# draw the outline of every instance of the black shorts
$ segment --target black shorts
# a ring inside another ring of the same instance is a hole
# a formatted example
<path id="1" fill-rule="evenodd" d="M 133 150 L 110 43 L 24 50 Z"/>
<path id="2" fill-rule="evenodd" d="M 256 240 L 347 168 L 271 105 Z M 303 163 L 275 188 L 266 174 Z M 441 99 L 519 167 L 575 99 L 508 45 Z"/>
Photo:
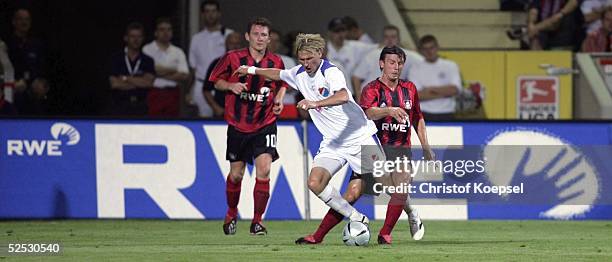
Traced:
<path id="1" fill-rule="evenodd" d="M 253 159 L 262 154 L 267 153 L 271 155 L 273 161 L 277 160 L 279 157 L 276 147 L 277 137 L 277 128 L 276 123 L 268 125 L 253 133 L 245 133 L 238 131 L 231 125 L 228 126 L 227 137 L 227 143 L 226 160 L 233 162 L 242 161 L 253 165 Z"/>
<path id="2" fill-rule="evenodd" d="M 383 145 L 383 149 L 387 160 L 394 161 L 398 158 L 403 160 L 405 156 L 409 162 L 412 155 L 411 151 L 409 147 L 394 146 L 388 145 Z M 365 187 L 363 193 L 364 194 L 377 196 L 380 194 L 373 191 L 373 187 L 375 183 L 377 183 L 372 173 L 359 174 L 354 172 L 353 171 L 350 177 L 350 180 L 358 179 L 362 179 Z"/>

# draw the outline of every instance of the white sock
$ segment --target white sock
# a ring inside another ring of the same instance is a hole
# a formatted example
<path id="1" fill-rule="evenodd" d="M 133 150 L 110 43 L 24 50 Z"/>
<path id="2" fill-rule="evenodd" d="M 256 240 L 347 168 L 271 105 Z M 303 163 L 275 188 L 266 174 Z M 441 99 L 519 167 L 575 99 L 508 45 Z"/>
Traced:
<path id="1" fill-rule="evenodd" d="M 321 200 L 325 202 L 328 206 L 344 216 L 345 217 L 350 217 L 353 213 L 357 213 L 353 206 L 350 205 L 340 194 L 335 188 L 328 184 L 325 188 L 318 196 Z"/>

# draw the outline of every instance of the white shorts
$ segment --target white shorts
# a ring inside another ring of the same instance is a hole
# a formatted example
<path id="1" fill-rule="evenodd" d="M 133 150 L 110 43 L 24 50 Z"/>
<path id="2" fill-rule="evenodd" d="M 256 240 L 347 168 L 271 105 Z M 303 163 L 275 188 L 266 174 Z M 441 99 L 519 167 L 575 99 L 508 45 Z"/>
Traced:
<path id="1" fill-rule="evenodd" d="M 375 135 L 366 138 L 361 141 L 354 144 L 344 145 L 338 145 L 324 140 L 321 144 L 318 152 L 314 158 L 313 163 L 313 167 L 322 167 L 329 171 L 332 176 L 336 173 L 347 163 L 354 173 L 361 174 L 373 173 L 374 161 L 385 161 L 385 156 L 378 137 Z"/>

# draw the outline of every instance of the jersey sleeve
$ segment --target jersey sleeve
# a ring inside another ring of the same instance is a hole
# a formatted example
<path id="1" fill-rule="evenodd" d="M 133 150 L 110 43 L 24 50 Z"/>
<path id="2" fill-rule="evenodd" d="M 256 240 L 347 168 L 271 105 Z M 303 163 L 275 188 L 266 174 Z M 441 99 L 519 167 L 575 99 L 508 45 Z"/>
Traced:
<path id="1" fill-rule="evenodd" d="M 365 111 L 370 108 L 379 106 L 378 105 L 379 101 L 378 93 L 374 85 L 370 84 L 369 84 L 364 87 L 364 88 L 361 94 L 360 104 L 361 108 Z"/>
<path id="2" fill-rule="evenodd" d="M 413 100 L 412 110 L 410 118 L 412 121 L 412 125 L 415 129 L 418 127 L 418 123 L 420 119 L 423 119 L 423 115 L 421 110 L 420 107 L 420 101 L 416 87 L 413 82 L 409 82 L 409 90 L 414 93 Z"/>
<path id="3" fill-rule="evenodd" d="M 460 92 L 462 89 L 462 83 L 458 65 L 457 64 L 453 62 L 450 67 L 450 78 L 451 84 L 455 85 L 458 91 Z"/>
<path id="4" fill-rule="evenodd" d="M 188 67 L 186 56 L 182 49 L 178 49 L 177 52 L 178 57 L 179 61 L 178 62 L 178 66 L 177 71 L 181 73 L 185 73 L 188 74 L 189 72 L 189 65 Z"/>
<path id="5" fill-rule="evenodd" d="M 337 68 L 333 67 L 335 68 L 330 68 L 326 71 L 325 78 L 329 85 L 330 89 L 330 91 L 332 94 L 343 89 L 346 89 L 350 92 L 347 85 L 344 74 Z"/>
<path id="6" fill-rule="evenodd" d="M 285 69 L 280 71 L 280 79 L 293 88 L 297 90 L 299 90 L 296 79 L 298 70 L 301 68 L 301 64 L 290 69 Z"/>
<path id="7" fill-rule="evenodd" d="M 196 50 L 197 50 L 196 46 L 197 42 L 195 37 L 193 37 L 190 42 L 190 45 L 188 61 L 191 68 L 196 68 L 197 64 Z"/>
<path id="8" fill-rule="evenodd" d="M 225 54 L 217 63 L 212 71 L 208 80 L 214 83 L 218 81 L 219 80 L 226 80 L 226 81 L 230 78 L 232 73 L 232 69 L 229 54 Z"/>
<path id="9" fill-rule="evenodd" d="M 282 81 L 275 81 L 276 90 L 278 91 L 279 90 L 284 87 L 285 88 L 289 87 L 288 86 L 287 82 L 280 80 Z M 279 56 L 280 66 L 277 68 L 284 70 L 285 68 L 285 66 L 283 61 Z"/>

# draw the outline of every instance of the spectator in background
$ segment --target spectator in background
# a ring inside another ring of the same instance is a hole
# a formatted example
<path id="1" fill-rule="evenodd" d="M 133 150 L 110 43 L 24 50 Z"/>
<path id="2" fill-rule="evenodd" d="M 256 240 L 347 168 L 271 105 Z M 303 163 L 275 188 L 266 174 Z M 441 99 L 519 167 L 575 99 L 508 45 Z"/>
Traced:
<path id="1" fill-rule="evenodd" d="M 357 22 L 354 18 L 349 16 L 344 16 L 343 21 L 347 28 L 347 39 L 359 41 L 368 44 L 374 44 L 374 42 L 372 38 L 365 32 L 360 28 Z"/>
<path id="2" fill-rule="evenodd" d="M 589 33 L 582 45 L 582 52 L 611 52 L 611 46 L 612 22 L 612 7 L 607 7 L 602 14 L 601 21 L 601 27 L 597 30 L 593 32 Z"/>
<path id="3" fill-rule="evenodd" d="M 462 87 L 459 69 L 455 62 L 441 58 L 438 56 L 439 46 L 437 40 L 433 35 L 426 35 L 421 38 L 418 43 L 419 51 L 423 56 L 425 60 L 414 64 L 409 73 L 409 79 L 417 86 L 419 98 L 421 102 L 421 110 L 427 120 L 453 120 L 456 108 L 456 102 L 454 96 L 458 94 Z"/>
<path id="4" fill-rule="evenodd" d="M 287 51 L 286 56 L 292 57 L 295 61 L 297 59 L 296 56 L 296 54 L 294 52 L 294 46 L 297 36 L 303 30 L 292 30 L 286 34 L 286 36 L 284 40 L 284 43 L 288 50 Z"/>
<path id="5" fill-rule="evenodd" d="M 144 27 L 139 23 L 132 23 L 127 26 L 125 32 L 124 39 L 126 46 L 123 51 L 113 56 L 111 63 L 112 67 L 109 79 L 112 92 L 112 105 L 110 109 L 110 114 L 117 115 L 144 116 L 148 113 L 146 101 L 148 89 L 152 87 L 155 76 L 155 65 L 153 59 L 145 54 L 141 53 L 144 35 Z"/>
<path id="6" fill-rule="evenodd" d="M 202 92 L 204 84 L 207 80 L 206 75 L 211 62 L 215 59 L 221 56 L 226 52 L 225 43 L 226 37 L 234 31 L 226 28 L 221 24 L 221 15 L 220 4 L 215 0 L 207 0 L 202 3 L 200 7 L 201 16 L 203 21 L 203 29 L 192 37 L 190 45 L 189 58 L 189 63 L 191 68 L 195 75 L 195 78 L 191 89 L 189 102 L 197 104 L 199 117 L 211 117 L 213 114 L 211 107 L 206 101 Z"/>
<path id="7" fill-rule="evenodd" d="M 281 41 L 281 35 L 279 31 L 272 29 L 270 32 L 270 38 L 269 51 L 276 54 L 280 56 L 286 69 L 294 68 L 297 64 L 295 60 L 292 57 L 280 54 L 283 45 Z M 295 97 L 298 92 L 292 88 L 288 88 L 286 92 L 283 100 L 284 108 L 279 117 L 283 119 L 293 119 L 298 117 Z"/>
<path id="8" fill-rule="evenodd" d="M 2 85 L 0 85 L 0 116 L 13 115 L 17 115 L 17 112 L 14 106 L 10 102 L 5 99 L 4 94 L 4 86 Z"/>
<path id="9" fill-rule="evenodd" d="M 13 103 L 14 99 L 13 100 L 14 82 L 14 68 L 10 60 L 9 56 L 7 52 L 7 47 L 5 43 L 0 39 L 0 86 L 3 90 L 4 99 L 9 102 Z"/>
<path id="10" fill-rule="evenodd" d="M 149 90 L 147 101 L 148 111 L 150 116 L 165 117 L 178 117 L 180 112 L 180 88 L 183 82 L 187 80 L 189 76 L 189 70 L 185 54 L 181 49 L 171 43 L 173 35 L 173 28 L 170 19 L 166 18 L 160 18 L 156 20 L 155 40 L 143 47 L 143 53 L 153 58 L 155 65 L 156 78 L 153 83 L 153 88 Z"/>
<path id="11" fill-rule="evenodd" d="M 225 111 L 225 91 L 217 90 L 214 86 L 214 82 L 208 80 L 213 70 L 221 58 L 221 56 L 213 60 L 208 68 L 206 76 L 206 81 L 203 88 L 203 93 L 205 98 L 207 102 L 211 107 L 213 111 L 213 116 L 216 118 L 223 118 Z M 242 48 L 242 37 L 240 33 L 236 32 L 231 32 L 227 37 L 225 43 L 225 47 L 228 52 L 232 50 L 236 50 Z"/>
<path id="12" fill-rule="evenodd" d="M 536 50 L 573 50 L 577 45 L 576 41 L 581 30 L 580 14 L 577 14 L 578 0 L 534 0 L 531 5 L 528 12 L 528 18 L 527 35 L 529 39 L 531 49 Z"/>
<path id="13" fill-rule="evenodd" d="M 601 26 L 601 19 L 604 11 L 607 7 L 612 5 L 612 1 L 608 0 L 585 0 L 580 4 L 580 8 L 584 17 L 584 21 L 586 29 L 586 34 L 591 33 L 597 31 Z"/>
<path id="14" fill-rule="evenodd" d="M 12 21 L 14 31 L 7 40 L 8 54 L 14 68 L 15 86 L 14 103 L 20 113 L 25 114 L 33 114 L 46 113 L 46 107 L 28 108 L 30 106 L 38 104 L 33 102 L 46 102 L 46 92 L 48 92 L 48 87 L 45 75 L 46 57 L 43 42 L 39 39 L 33 36 L 31 32 L 32 20 L 30 12 L 26 9 L 19 9 L 15 11 Z M 41 92 L 45 92 L 42 95 L 44 101 L 39 101 Z M 45 109 L 45 113 L 40 111 Z"/>
<path id="15" fill-rule="evenodd" d="M 368 52 L 377 47 L 377 44 L 367 44 L 352 40 L 346 40 L 347 36 L 347 28 L 342 18 L 333 18 L 328 25 L 328 35 L 327 52 L 326 57 L 337 66 L 341 67 L 345 76 L 346 83 L 349 89 L 355 97 L 360 97 L 361 91 L 360 86 L 354 87 L 352 86 L 351 79 L 355 69 L 362 59 Z"/>
<path id="16" fill-rule="evenodd" d="M 378 63 L 382 49 L 386 47 L 400 46 L 400 36 L 399 29 L 393 25 L 388 25 L 383 28 L 383 41 L 380 43 L 378 48 L 374 49 L 367 54 L 356 68 L 352 77 L 353 87 L 359 87 L 360 90 L 366 85 L 380 76 L 381 70 Z M 408 74 L 413 65 L 418 62 L 423 61 L 423 57 L 419 54 L 413 51 L 407 50 L 402 48 L 406 56 L 404 65 L 399 79 L 408 80 Z M 356 97 L 360 99 L 360 96 Z"/>
<path id="17" fill-rule="evenodd" d="M 275 53 L 281 57 L 286 68 L 291 68 L 297 65 L 296 61 L 291 57 L 286 55 L 280 54 L 283 48 L 283 45 L 281 40 L 281 36 L 280 32 L 274 29 L 270 30 L 270 43 L 268 47 L 270 52 Z"/>

